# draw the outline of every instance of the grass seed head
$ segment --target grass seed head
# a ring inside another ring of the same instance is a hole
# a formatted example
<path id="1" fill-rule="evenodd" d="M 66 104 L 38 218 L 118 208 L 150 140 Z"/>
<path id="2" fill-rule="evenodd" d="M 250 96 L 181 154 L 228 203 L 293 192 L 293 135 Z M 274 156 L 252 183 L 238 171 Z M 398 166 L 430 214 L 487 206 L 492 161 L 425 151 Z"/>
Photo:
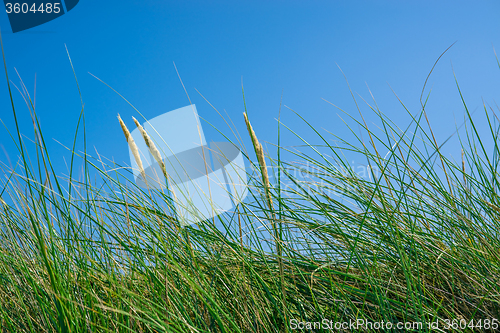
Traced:
<path id="1" fill-rule="evenodd" d="M 144 169 L 140 156 L 138 148 L 130 132 L 121 118 L 119 114 L 118 115 L 118 119 L 120 123 L 123 132 L 125 136 L 131 150 L 140 172 L 145 182 L 147 181 L 146 179 L 146 175 Z"/>
<path id="2" fill-rule="evenodd" d="M 270 194 L 270 186 L 269 177 L 265 160 L 264 152 L 262 144 L 258 140 L 256 135 L 247 116 L 245 111 L 244 116 L 247 128 L 252 141 L 259 164 L 261 171 L 262 179 L 265 187 L 266 195 L 271 209 L 272 207 L 272 200 Z"/>
<path id="3" fill-rule="evenodd" d="M 132 117 L 136 125 L 144 139 L 145 142 L 151 154 L 160 166 L 164 175 L 166 179 L 168 179 L 168 175 L 167 174 L 165 165 L 161 157 L 161 155 L 159 151 L 150 137 L 140 123 L 133 117 Z"/>

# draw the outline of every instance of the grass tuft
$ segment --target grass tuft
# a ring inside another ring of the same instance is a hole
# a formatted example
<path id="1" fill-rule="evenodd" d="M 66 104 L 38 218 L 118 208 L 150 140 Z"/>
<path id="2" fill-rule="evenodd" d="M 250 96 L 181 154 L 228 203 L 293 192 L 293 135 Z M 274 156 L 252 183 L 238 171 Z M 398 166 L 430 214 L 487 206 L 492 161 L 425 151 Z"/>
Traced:
<path id="1" fill-rule="evenodd" d="M 403 106 L 413 121 L 402 129 L 374 106 L 373 111 L 379 118 L 380 130 L 370 130 L 363 120 L 351 119 L 371 140 L 367 147 L 359 134 L 350 142 L 337 137 L 334 146 L 330 137 L 316 131 L 319 145 L 303 141 L 308 152 L 291 150 L 280 144 L 277 158 L 265 152 L 244 112 L 244 118 L 257 158 L 257 164 L 250 163 L 247 199 L 233 211 L 195 225 L 182 227 L 165 207 L 174 198 L 158 190 L 144 190 L 134 185 L 131 169 L 70 148 L 72 161 L 86 171 L 78 177 L 72 171 L 68 176 L 56 175 L 32 103 L 26 103 L 34 116 L 36 144 L 25 143 L 17 132 L 20 161 L 15 167 L 0 166 L 0 326 L 2 332 L 312 332 L 327 331 L 324 325 L 331 325 L 332 331 L 370 332 L 391 330 L 370 328 L 370 323 L 408 323 L 414 326 L 407 331 L 434 332 L 437 324 L 441 330 L 472 332 L 496 332 L 500 315 L 500 151 L 498 145 L 500 128 L 494 111 L 484 106 L 488 131 L 481 131 L 468 111 L 464 130 L 456 135 L 462 150 L 459 162 L 446 158 L 427 123 L 423 109 L 413 115 Z M 363 173 L 356 172 L 348 162 L 353 159 L 366 162 Z M 127 141 L 134 152 L 130 133 L 119 117 Z M 365 323 L 353 329 L 337 326 L 350 322 Z M 285 155 L 294 157 L 294 161 L 284 161 Z"/>

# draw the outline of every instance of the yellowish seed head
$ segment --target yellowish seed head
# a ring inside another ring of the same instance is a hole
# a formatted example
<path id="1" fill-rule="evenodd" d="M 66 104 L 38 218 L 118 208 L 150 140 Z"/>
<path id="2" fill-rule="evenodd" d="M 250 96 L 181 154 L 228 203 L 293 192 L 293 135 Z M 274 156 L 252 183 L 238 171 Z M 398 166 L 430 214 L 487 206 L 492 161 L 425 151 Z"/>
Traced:
<path id="1" fill-rule="evenodd" d="M 150 137 L 140 123 L 133 117 L 132 117 L 136 125 L 144 139 L 145 142 L 148 147 L 151 154 L 160 166 L 164 175 L 166 179 L 168 179 L 168 175 L 167 174 L 165 165 L 161 157 L 161 155 L 159 151 Z"/>
<path id="2" fill-rule="evenodd" d="M 270 194 L 270 186 L 269 177 L 266 164 L 264 152 L 262 144 L 258 140 L 254 130 L 253 129 L 245 111 L 244 116 L 248 131 L 253 143 L 255 151 L 259 164 L 261 170 L 262 180 L 265 187 L 268 201 L 270 208 L 272 208 L 272 200 Z"/>
<path id="3" fill-rule="evenodd" d="M 119 114 L 118 115 L 118 119 L 120 123 L 123 132 L 125 136 L 131 150 L 140 172 L 145 182 L 147 181 L 146 179 L 146 175 L 144 169 L 140 156 L 138 148 L 130 132 L 121 118 Z"/>

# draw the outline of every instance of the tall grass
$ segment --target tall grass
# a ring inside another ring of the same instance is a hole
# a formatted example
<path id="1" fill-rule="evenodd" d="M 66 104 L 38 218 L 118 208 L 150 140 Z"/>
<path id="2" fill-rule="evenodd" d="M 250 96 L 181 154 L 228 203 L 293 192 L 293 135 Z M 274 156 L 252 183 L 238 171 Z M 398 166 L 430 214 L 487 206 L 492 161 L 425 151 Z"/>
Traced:
<path id="1" fill-rule="evenodd" d="M 479 133 L 467 108 L 464 135 L 460 136 L 464 158 L 457 163 L 443 155 L 428 126 L 424 126 L 425 108 L 416 114 L 407 129 L 401 129 L 375 107 L 383 131 L 373 131 L 361 120 L 353 119 L 370 140 L 367 145 L 358 134 L 358 142 L 339 141 L 337 145 L 316 129 L 318 144 L 304 142 L 309 152 L 288 151 L 296 156 L 294 163 L 281 160 L 286 148 L 280 146 L 276 157 L 266 154 L 253 131 L 252 138 L 258 162 L 249 154 L 249 198 L 231 213 L 194 225 L 182 227 L 165 203 L 173 198 L 157 190 L 143 191 L 132 183 L 130 170 L 73 148 L 70 176 L 56 176 L 28 90 L 21 84 L 20 90 L 33 116 L 35 145 L 28 148 L 17 126 L 13 138 L 19 150 L 20 163 L 12 168 L 3 165 L 0 187 L 0 325 L 3 332 L 242 332 L 328 331 L 317 326 L 307 330 L 306 322 L 335 324 L 364 320 L 374 323 L 422 322 L 422 327 L 414 326 L 413 331 L 435 331 L 435 323 L 444 331 L 447 325 L 475 324 L 455 331 L 494 332 L 494 319 L 500 319 L 500 207 L 498 169 L 500 162 L 498 142 L 499 128 L 495 113 L 484 108 L 490 133 Z M 352 170 L 345 154 L 355 154 L 367 161 L 369 176 L 364 178 Z M 348 326 L 334 331 L 373 331 L 365 326 Z M 494 140 L 493 152 L 485 151 L 484 140 Z M 74 165 L 82 165 L 83 174 L 75 178 Z M 12 110 L 17 123 L 17 109 L 12 101 Z M 299 168 L 304 178 L 293 172 Z"/>

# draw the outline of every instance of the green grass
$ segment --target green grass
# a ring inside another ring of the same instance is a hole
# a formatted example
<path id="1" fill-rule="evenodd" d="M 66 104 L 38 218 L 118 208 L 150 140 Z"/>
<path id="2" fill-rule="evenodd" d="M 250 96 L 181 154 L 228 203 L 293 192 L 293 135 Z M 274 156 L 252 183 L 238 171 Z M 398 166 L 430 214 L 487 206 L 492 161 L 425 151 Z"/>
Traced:
<path id="1" fill-rule="evenodd" d="M 381 129 L 371 130 L 363 120 L 351 119 L 364 135 L 355 134 L 358 142 L 346 142 L 317 132 L 317 145 L 304 141 L 304 151 L 287 151 L 278 137 L 277 156 L 266 156 L 272 181 L 269 188 L 262 184 L 260 164 L 251 164 L 248 200 L 233 213 L 182 229 L 165 204 L 171 199 L 162 192 L 141 190 L 132 183 L 130 171 L 75 149 L 78 135 L 71 148 L 70 175 L 56 175 L 36 115 L 25 87 L 20 88 L 33 117 L 35 143 L 26 143 L 17 127 L 12 136 L 19 150 L 20 162 L 12 168 L 2 165 L 0 217 L 0 328 L 5 332 L 292 332 L 299 322 L 320 322 L 326 319 L 335 323 L 363 320 L 374 322 L 423 322 L 422 332 L 437 331 L 427 325 L 438 322 L 441 329 L 460 320 L 477 326 L 456 331 L 491 332 L 486 323 L 500 318 L 500 206 L 498 170 L 500 159 L 498 143 L 499 128 L 494 112 L 484 108 L 490 133 L 478 133 L 474 121 L 466 107 L 466 123 L 459 137 L 463 150 L 463 161 L 456 162 L 442 155 L 426 119 L 425 108 L 416 114 L 408 113 L 414 120 L 403 130 L 373 106 L 372 111 L 379 117 Z M 353 171 L 346 156 L 354 156 L 366 162 L 370 176 L 362 177 Z M 78 133 L 84 137 L 84 107 Z M 295 163 L 283 161 L 283 155 L 294 155 Z M 486 151 L 484 142 L 493 142 L 493 151 Z M 322 329 L 296 329 L 301 331 L 318 332 Z M 302 167 L 303 178 L 293 172 Z M 242 119 L 236 119 L 240 128 L 245 125 Z M 348 328 L 344 331 L 372 331 Z M 287 129 L 280 122 L 279 131 Z"/>

